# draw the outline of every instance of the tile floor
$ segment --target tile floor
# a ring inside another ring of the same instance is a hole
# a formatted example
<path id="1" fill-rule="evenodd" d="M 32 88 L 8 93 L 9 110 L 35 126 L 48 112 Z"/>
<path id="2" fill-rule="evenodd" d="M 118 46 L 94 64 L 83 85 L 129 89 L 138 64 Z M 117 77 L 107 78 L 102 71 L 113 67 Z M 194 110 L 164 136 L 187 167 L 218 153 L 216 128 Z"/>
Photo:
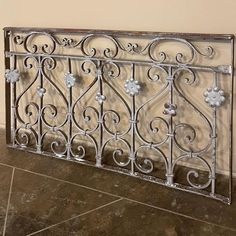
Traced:
<path id="1" fill-rule="evenodd" d="M 23 152 L 6 148 L 3 129 L 0 133 L 0 223 L 1 235 L 14 236 L 28 235 L 49 236 L 144 236 L 160 236 L 164 235 L 171 236 L 220 235 L 227 236 L 236 235 L 236 198 L 232 205 L 228 206 L 213 200 L 171 189 L 130 177 L 88 166 Z"/>

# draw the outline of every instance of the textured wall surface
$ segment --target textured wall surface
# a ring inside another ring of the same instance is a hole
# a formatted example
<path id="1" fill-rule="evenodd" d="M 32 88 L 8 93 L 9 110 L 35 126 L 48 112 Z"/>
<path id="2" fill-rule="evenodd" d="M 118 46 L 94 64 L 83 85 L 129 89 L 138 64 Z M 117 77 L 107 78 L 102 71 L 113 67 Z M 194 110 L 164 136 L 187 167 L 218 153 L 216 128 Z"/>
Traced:
<path id="1" fill-rule="evenodd" d="M 86 28 L 101 29 L 124 30 L 160 31 L 177 32 L 217 33 L 235 33 L 236 25 L 234 18 L 236 6 L 236 1 L 232 0 L 218 1 L 211 0 L 207 1 L 200 0 L 196 1 L 182 0 L 162 1 L 158 0 L 136 1 L 127 1 L 123 0 L 115 1 L 102 0 L 98 1 L 82 1 L 78 0 L 68 1 L 31 1 L 27 0 L 23 1 L 4 0 L 0 0 L 0 28 L 7 26 L 21 26 L 44 27 L 73 28 Z M 4 96 L 4 84 L 3 73 L 4 69 L 3 56 L 3 30 L 0 39 L 0 53 L 1 57 L 0 62 L 0 89 L 1 89 L 0 98 L 2 106 L 0 106 L 0 125 L 4 127 L 5 121 Z M 234 152 L 234 160 L 236 157 L 236 152 Z"/>

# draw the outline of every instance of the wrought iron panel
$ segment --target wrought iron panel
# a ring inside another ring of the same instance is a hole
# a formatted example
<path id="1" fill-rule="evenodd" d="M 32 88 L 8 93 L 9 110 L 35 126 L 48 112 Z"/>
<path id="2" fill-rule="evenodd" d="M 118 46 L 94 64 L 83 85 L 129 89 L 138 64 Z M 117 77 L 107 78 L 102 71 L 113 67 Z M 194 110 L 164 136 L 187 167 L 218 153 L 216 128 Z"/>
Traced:
<path id="1" fill-rule="evenodd" d="M 219 200 L 231 204 L 232 172 L 232 109 L 234 50 L 234 35 L 221 35 L 138 32 L 61 29 L 5 28 L 5 59 L 7 144 L 11 147 L 91 165 L 115 171 L 171 187 L 195 193 Z M 227 182 L 217 190 L 217 178 L 225 179 L 226 177 L 217 173 L 217 167 L 223 163 L 228 162 L 227 171 Z M 225 116 L 229 120 L 224 122 Z"/>

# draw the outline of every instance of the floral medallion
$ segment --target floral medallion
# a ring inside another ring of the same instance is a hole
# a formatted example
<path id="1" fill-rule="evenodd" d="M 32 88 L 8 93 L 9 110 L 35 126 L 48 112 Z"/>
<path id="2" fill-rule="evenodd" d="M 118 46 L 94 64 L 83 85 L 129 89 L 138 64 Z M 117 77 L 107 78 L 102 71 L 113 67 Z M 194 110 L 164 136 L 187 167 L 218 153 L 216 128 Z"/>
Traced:
<path id="1" fill-rule="evenodd" d="M 124 86 L 126 90 L 126 94 L 127 93 L 131 96 L 137 95 L 139 92 L 141 88 L 141 86 L 140 86 L 138 81 L 133 79 L 132 77 L 130 80 L 126 80 L 126 81 Z"/>
<path id="2" fill-rule="evenodd" d="M 211 87 L 207 89 L 208 90 L 204 92 L 205 102 L 211 106 L 212 107 L 218 107 L 222 105 L 222 104 L 225 100 L 224 91 L 217 87 Z"/>
<path id="3" fill-rule="evenodd" d="M 68 72 L 66 73 L 65 74 L 64 79 L 67 87 L 70 88 L 74 86 L 75 82 L 75 78 L 73 74 Z"/>
<path id="4" fill-rule="evenodd" d="M 19 80 L 20 74 L 18 70 L 16 69 L 7 69 L 5 72 L 5 78 L 7 82 L 11 83 L 15 83 Z"/>

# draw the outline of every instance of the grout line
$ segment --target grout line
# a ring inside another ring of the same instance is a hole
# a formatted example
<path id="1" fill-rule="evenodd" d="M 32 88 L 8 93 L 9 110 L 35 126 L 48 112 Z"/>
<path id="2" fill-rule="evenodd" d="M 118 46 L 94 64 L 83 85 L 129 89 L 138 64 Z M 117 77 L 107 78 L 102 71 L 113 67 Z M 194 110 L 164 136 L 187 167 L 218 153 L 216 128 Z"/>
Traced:
<path id="1" fill-rule="evenodd" d="M 12 190 L 13 181 L 14 177 L 15 168 L 13 167 L 11 179 L 9 191 L 8 200 L 7 205 L 5 218 L 3 230 L 3 236 L 5 236 L 7 223 L 8 211 L 9 211 L 10 201 Z"/>
<path id="2" fill-rule="evenodd" d="M 121 198 L 143 205 L 157 209 L 170 213 L 187 218 L 189 219 L 216 226 L 230 230 L 236 232 L 236 229 L 221 225 L 211 222 L 209 222 L 196 218 L 190 216 L 177 212 L 164 208 L 159 207 L 142 202 L 125 197 L 116 194 L 112 194 L 101 190 L 96 189 L 83 185 L 75 183 L 61 179 L 43 174 L 35 172 L 21 168 L 16 167 L 6 164 L 0 163 L 0 165 L 4 165 L 10 167 L 12 167 L 18 170 L 23 171 L 37 175 L 51 179 L 63 182 L 69 184 L 70 184 L 87 189 L 101 193 L 115 197 Z"/>
<path id="3" fill-rule="evenodd" d="M 25 169 L 17 167 L 12 166 L 7 164 L 4 164 L 0 163 L 0 165 L 3 165 L 8 167 L 15 168 L 17 170 L 23 171 L 26 172 L 40 176 L 55 180 L 65 183 L 73 185 L 84 188 L 94 191 L 108 195 L 115 197 L 117 197 L 121 198 L 123 196 L 119 196 L 115 194 L 110 193 L 100 190 L 96 189 L 83 185 L 73 182 L 72 182 L 65 180 L 61 179 L 51 176 L 40 173 L 35 172 Z"/>
<path id="4" fill-rule="evenodd" d="M 118 199 L 106 204 L 90 210 L 86 212 L 82 213 L 79 215 L 78 216 L 80 217 L 95 211 L 101 209 L 105 207 L 113 204 L 118 202 L 122 200 L 123 200 L 125 199 L 121 197 L 121 198 Z"/>
<path id="5" fill-rule="evenodd" d="M 124 197 L 123 198 L 123 199 L 129 201 L 137 203 L 141 205 L 142 205 L 156 209 L 163 211 L 179 216 L 196 221 L 198 221 L 202 223 L 205 223 L 209 225 L 212 225 L 222 228 L 232 231 L 236 232 L 236 229 L 225 226 L 210 222 L 196 218 L 186 215 L 163 208 L 152 205 L 142 202 Z"/>
<path id="6" fill-rule="evenodd" d="M 120 201 L 124 199 L 122 198 L 120 198 L 111 202 L 98 207 L 85 212 L 78 215 L 70 218 L 66 220 L 62 221 L 58 223 L 54 224 L 42 229 L 35 232 L 31 233 L 25 236 L 31 236 L 41 232 L 46 231 L 46 230 L 54 227 L 67 222 L 69 221 L 85 215 L 101 209 L 111 205 Z"/>

